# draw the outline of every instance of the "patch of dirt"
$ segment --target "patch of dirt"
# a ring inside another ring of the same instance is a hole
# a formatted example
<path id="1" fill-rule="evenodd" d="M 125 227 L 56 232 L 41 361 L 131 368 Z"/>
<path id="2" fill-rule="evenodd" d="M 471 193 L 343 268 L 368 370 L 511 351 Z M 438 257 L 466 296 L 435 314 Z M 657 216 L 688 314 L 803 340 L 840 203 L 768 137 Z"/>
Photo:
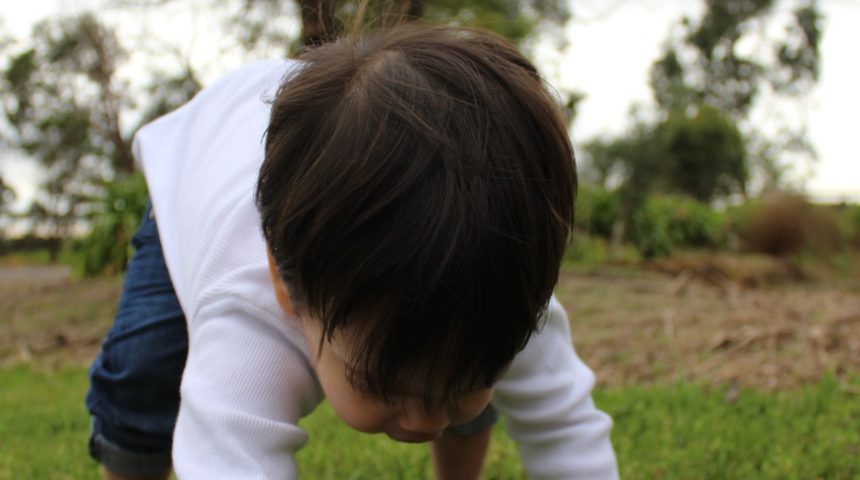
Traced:
<path id="1" fill-rule="evenodd" d="M 570 314 L 575 344 L 581 357 L 594 369 L 601 384 L 618 386 L 681 380 L 703 381 L 769 390 L 787 388 L 816 381 L 828 371 L 840 375 L 860 372 L 860 291 L 849 285 L 797 283 L 761 288 L 752 288 L 704 266 L 682 270 L 675 275 L 652 272 L 587 274 L 567 271 L 563 273 L 557 293 Z"/>
<path id="2" fill-rule="evenodd" d="M 603 266 L 591 271 L 564 269 L 556 294 L 569 311 L 575 344 L 581 357 L 594 369 L 601 384 L 611 386 L 638 385 L 684 380 L 701 381 L 762 389 L 782 389 L 819 380 L 827 371 L 842 375 L 860 373 L 860 286 L 814 282 L 748 283 L 742 277 L 708 263 L 682 262 L 669 267 L 628 270 Z M 37 270 L 26 279 L 6 274 L 17 279 L 0 283 L 0 365 L 32 361 L 46 366 L 88 365 L 97 353 L 102 339 L 111 324 L 121 288 L 120 277 L 79 281 Z M 771 273 L 773 268 L 758 266 L 744 268 Z"/>
<path id="3" fill-rule="evenodd" d="M 88 365 L 97 353 L 104 335 L 111 324 L 122 282 L 119 277 L 88 280 L 72 280 L 68 267 L 58 266 L 35 266 L 28 267 L 0 268 L 0 366 L 24 362 L 50 366 Z"/>
<path id="4" fill-rule="evenodd" d="M 41 287 L 52 285 L 67 283 L 71 277 L 71 268 L 64 265 L 51 265 L 29 266 L 21 265 L 23 266 L 0 266 L 0 289 L 15 289 L 19 290 L 31 286 Z"/>

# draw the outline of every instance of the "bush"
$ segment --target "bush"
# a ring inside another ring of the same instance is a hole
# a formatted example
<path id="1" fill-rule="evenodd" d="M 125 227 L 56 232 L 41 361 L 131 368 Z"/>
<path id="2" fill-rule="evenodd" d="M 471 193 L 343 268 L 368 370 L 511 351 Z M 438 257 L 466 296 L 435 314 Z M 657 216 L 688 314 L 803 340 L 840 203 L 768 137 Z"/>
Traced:
<path id="1" fill-rule="evenodd" d="M 856 204 L 844 205 L 840 207 L 840 215 L 848 243 L 855 249 L 860 249 L 860 205 Z"/>
<path id="2" fill-rule="evenodd" d="M 577 195 L 575 226 L 579 231 L 609 239 L 612 235 L 614 226 L 621 218 L 621 202 L 617 192 L 594 186 L 580 186 Z"/>
<path id="3" fill-rule="evenodd" d="M 79 252 L 78 267 L 83 276 L 93 276 L 103 274 L 116 274 L 124 271 L 132 253 L 130 241 L 144 213 L 147 198 L 145 181 L 141 175 L 137 174 L 119 178 L 104 184 L 104 195 L 93 201 L 89 215 L 92 222 L 92 229 L 89 235 L 82 239 L 75 249 Z"/>
<path id="4" fill-rule="evenodd" d="M 737 222 L 737 228 L 746 248 L 752 251 L 779 257 L 787 257 L 804 251 L 817 255 L 828 255 L 840 250 L 845 244 L 845 235 L 835 212 L 821 206 L 811 204 L 802 195 L 782 192 L 766 197 L 741 209 Z"/>
<path id="5" fill-rule="evenodd" d="M 613 247 L 608 240 L 601 237 L 588 235 L 578 231 L 574 236 L 565 253 L 564 262 L 568 264 L 591 265 L 604 264 L 609 262 L 630 263 L 636 263 L 642 259 L 635 247 L 628 244 L 617 245 Z"/>
<path id="6" fill-rule="evenodd" d="M 652 195 L 638 208 L 633 212 L 630 233 L 631 239 L 643 257 L 650 258 L 669 255 L 674 248 L 681 246 L 703 248 L 719 247 L 725 244 L 726 238 L 725 222 L 722 215 L 707 205 L 687 197 L 675 195 Z"/>
<path id="7" fill-rule="evenodd" d="M 575 233 L 573 238 L 566 251 L 564 260 L 566 263 L 587 264 L 600 264 L 608 262 L 611 256 L 608 241 L 602 238 L 581 233 Z"/>

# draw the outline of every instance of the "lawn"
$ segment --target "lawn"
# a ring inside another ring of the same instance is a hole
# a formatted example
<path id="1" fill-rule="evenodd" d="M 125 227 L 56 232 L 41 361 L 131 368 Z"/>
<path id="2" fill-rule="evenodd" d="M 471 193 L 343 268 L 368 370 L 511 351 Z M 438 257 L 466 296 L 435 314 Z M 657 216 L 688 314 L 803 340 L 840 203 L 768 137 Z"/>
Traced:
<path id="1" fill-rule="evenodd" d="M 776 393 L 741 391 L 734 395 L 731 389 L 680 383 L 659 386 L 615 388 L 597 391 L 597 404 L 612 415 L 616 422 L 613 438 L 623 478 L 707 479 L 781 479 L 792 478 L 851 479 L 860 477 L 860 381 L 845 382 L 829 376 L 818 383 Z M 86 387 L 86 371 L 81 366 L 52 370 L 22 365 L 0 369 L 0 479 L 89 479 L 97 477 L 96 467 L 86 454 L 88 423 L 82 400 Z M 430 472 L 426 447 L 394 443 L 380 436 L 359 435 L 343 426 L 325 403 L 301 424 L 312 435 L 307 447 L 297 455 L 302 478 L 321 479 L 404 479 L 429 478 Z M 514 445 L 505 437 L 502 423 L 498 425 L 485 470 L 485 479 L 524 479 Z"/>
<path id="2" fill-rule="evenodd" d="M 749 286 L 742 283 L 714 284 L 683 269 L 664 267 L 667 271 L 632 269 L 564 270 L 557 294 L 568 309 L 577 350 L 599 375 L 595 401 L 616 420 L 613 438 L 623 478 L 708 479 L 860 479 L 860 285 L 854 284 L 797 283 Z M 118 277 L 78 281 L 55 269 L 20 270 L 20 265 L 5 266 L 0 279 L 0 479 L 91 479 L 99 476 L 85 449 L 89 421 L 83 405 L 87 368 L 110 321 L 120 286 Z M 325 404 L 301 423 L 312 439 L 297 456 L 302 479 L 427 478 L 430 474 L 426 447 L 393 443 L 380 436 L 361 435 L 344 428 Z M 524 478 L 516 450 L 499 423 L 485 469 L 485 479 Z"/>

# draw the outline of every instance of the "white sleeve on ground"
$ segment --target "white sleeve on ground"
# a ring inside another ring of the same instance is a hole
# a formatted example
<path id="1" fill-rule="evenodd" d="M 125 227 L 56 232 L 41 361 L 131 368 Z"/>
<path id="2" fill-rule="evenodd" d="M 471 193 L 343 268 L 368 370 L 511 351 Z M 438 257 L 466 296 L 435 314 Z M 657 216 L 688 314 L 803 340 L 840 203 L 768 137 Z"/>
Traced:
<path id="1" fill-rule="evenodd" d="M 254 306 L 246 305 L 237 310 L 235 299 L 212 304 L 198 315 L 189 337 L 190 349 L 181 389 L 182 401 L 174 435 L 173 460 L 177 478 L 182 480 L 241 479 L 296 479 L 294 454 L 307 441 L 307 434 L 297 426 L 298 419 L 312 410 L 322 397 L 303 350 L 279 330 L 277 323 L 248 321 L 247 315 Z M 257 318 L 273 314 L 256 311 Z"/>
<path id="2" fill-rule="evenodd" d="M 567 316 L 562 306 L 553 298 L 548 309 L 543 329 L 531 339 L 526 347 L 514 360 L 509 370 L 497 385 L 493 404 L 506 417 L 508 434 L 518 445 L 525 469 L 530 479 L 537 480 L 594 479 L 618 479 L 616 459 L 610 440 L 612 422 L 608 415 L 598 410 L 592 401 L 591 392 L 595 381 L 593 372 L 578 358 L 572 345 Z"/>

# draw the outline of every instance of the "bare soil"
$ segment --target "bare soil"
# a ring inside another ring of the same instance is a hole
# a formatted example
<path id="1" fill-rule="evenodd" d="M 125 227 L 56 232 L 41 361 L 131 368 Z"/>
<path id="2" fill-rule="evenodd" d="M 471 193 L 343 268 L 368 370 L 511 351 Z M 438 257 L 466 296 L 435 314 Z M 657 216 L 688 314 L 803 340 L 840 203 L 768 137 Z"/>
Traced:
<path id="1" fill-rule="evenodd" d="M 81 281 L 72 279 L 70 270 L 63 266 L 17 266 L 13 267 L 0 267 L 0 366 L 24 362 L 31 362 L 46 366 L 87 365 L 95 356 L 105 333 L 111 324 L 121 286 L 121 279 L 117 277 Z"/>
<path id="2" fill-rule="evenodd" d="M 672 272 L 600 270 L 596 272 L 566 271 L 561 277 L 558 294 L 570 313 L 574 341 L 580 355 L 595 371 L 601 384 L 615 386 L 684 380 L 736 385 L 768 390 L 787 388 L 819 380 L 828 371 L 840 376 L 860 373 L 860 288 L 845 282 L 835 283 L 788 282 L 777 285 L 750 287 L 712 270 L 697 268 Z"/>
<path id="3" fill-rule="evenodd" d="M 828 371 L 840 376 L 860 374 L 860 284 L 795 278 L 791 271 L 779 276 L 770 267 L 761 270 L 783 281 L 752 281 L 711 262 L 669 262 L 636 269 L 601 267 L 589 270 L 565 268 L 556 293 L 570 313 L 574 342 L 581 357 L 595 370 L 600 384 L 608 386 L 640 385 L 685 380 L 737 385 L 744 388 L 781 389 L 816 381 Z M 28 362 L 49 366 L 87 365 L 96 354 L 103 336 L 111 324 L 121 286 L 121 278 L 73 280 L 67 270 L 46 267 L 9 271 L 8 266 L 0 269 L 0 365 Z"/>

